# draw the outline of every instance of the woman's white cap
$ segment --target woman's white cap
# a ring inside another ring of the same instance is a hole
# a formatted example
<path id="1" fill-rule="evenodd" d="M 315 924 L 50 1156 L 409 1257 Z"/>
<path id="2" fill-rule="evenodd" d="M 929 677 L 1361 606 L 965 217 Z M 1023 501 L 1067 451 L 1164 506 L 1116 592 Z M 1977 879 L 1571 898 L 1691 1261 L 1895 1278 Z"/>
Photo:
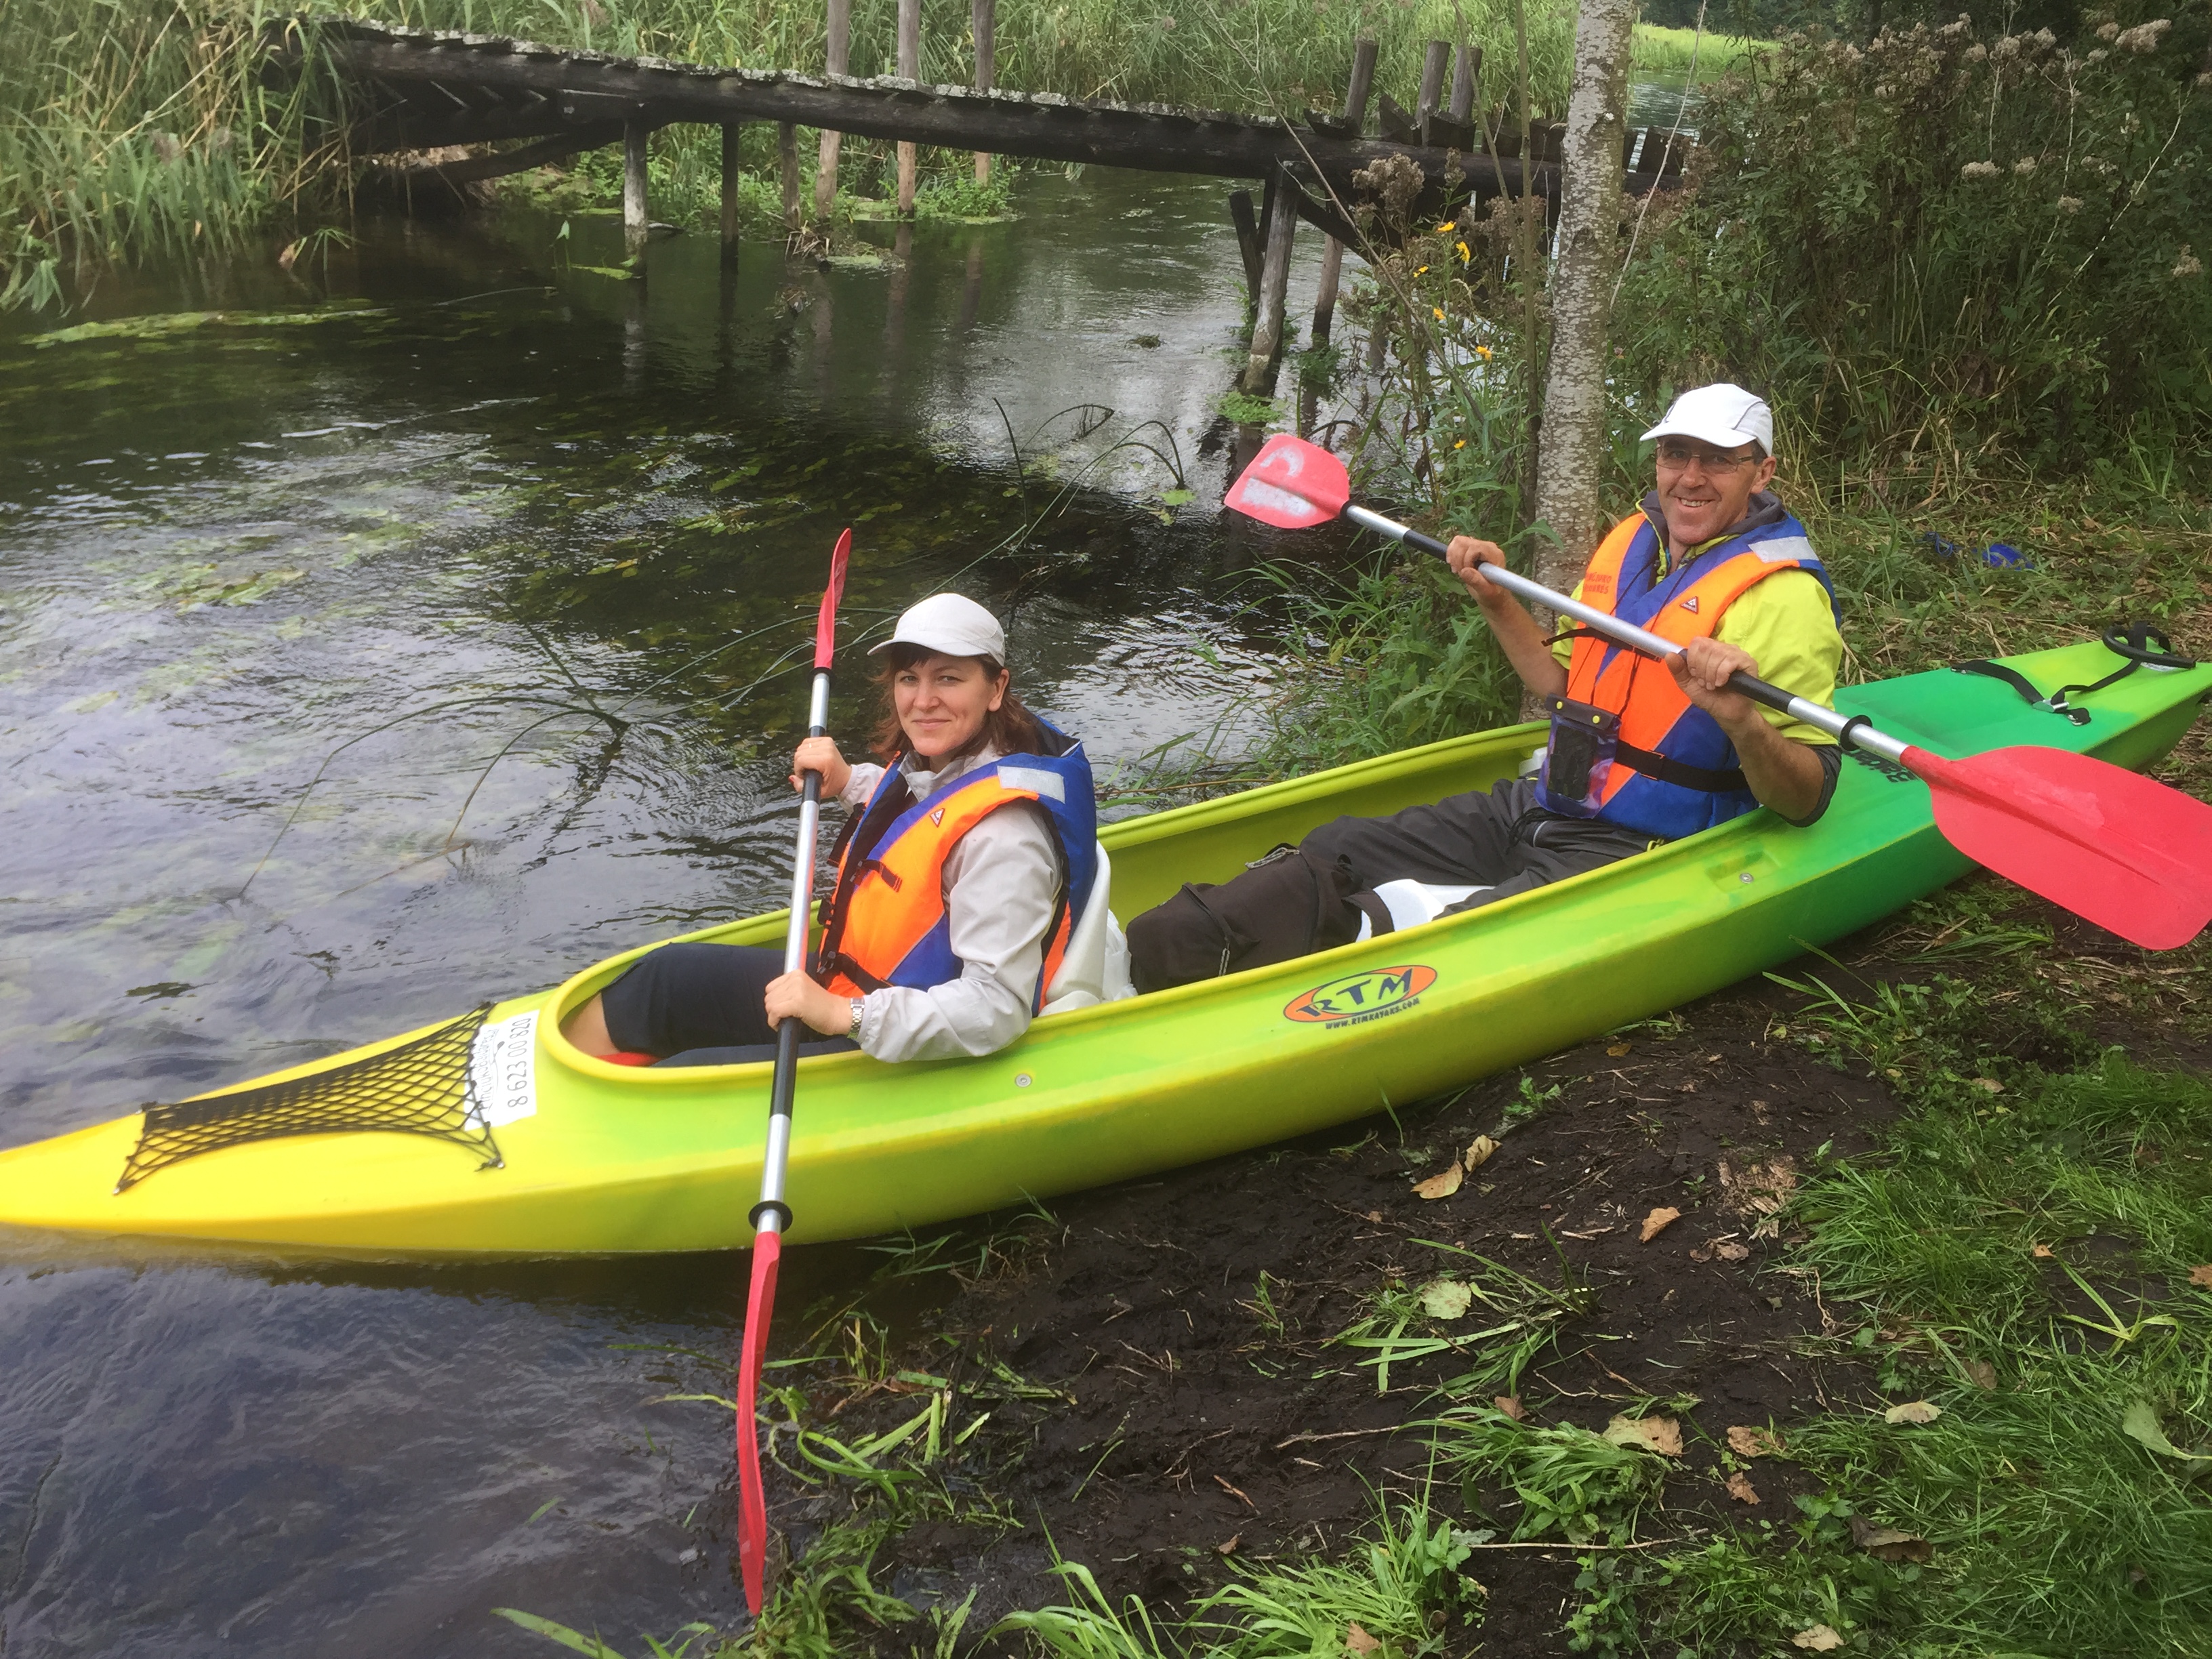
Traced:
<path id="1" fill-rule="evenodd" d="M 909 644 L 951 657 L 988 657 L 1004 665 L 1007 658 L 1004 630 L 988 609 L 957 593 L 945 592 L 929 596 L 902 612 L 890 639 L 871 647 L 871 653 L 883 651 L 896 644 Z"/>
<path id="2" fill-rule="evenodd" d="M 1665 436 L 1683 436 L 1699 440 L 1725 450 L 1756 441 L 1767 455 L 1774 453 L 1772 414 L 1765 400 L 1732 383 L 1717 383 L 1688 390 L 1676 398 L 1660 422 L 1641 435 L 1644 442 Z"/>

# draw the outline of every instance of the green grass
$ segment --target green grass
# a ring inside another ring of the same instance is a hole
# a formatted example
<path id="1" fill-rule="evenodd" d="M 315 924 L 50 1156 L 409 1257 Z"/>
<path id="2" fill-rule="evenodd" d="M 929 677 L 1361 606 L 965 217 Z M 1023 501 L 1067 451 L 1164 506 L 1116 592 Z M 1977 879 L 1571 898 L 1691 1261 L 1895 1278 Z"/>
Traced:
<path id="1" fill-rule="evenodd" d="M 1200 1601 L 1182 1621 L 1160 1619 L 1137 1596 L 1115 1605 L 1085 1566 L 1065 1562 L 1056 1569 L 1072 1594 L 1066 1603 L 1010 1615 L 996 1632 L 1024 1633 L 1053 1659 L 1302 1659 L 1345 1651 L 1348 1628 L 1356 1626 L 1376 1642 L 1375 1659 L 1417 1659 L 1467 1650 L 1465 1627 L 1479 1623 L 1482 1593 L 1459 1569 L 1486 1534 L 1457 1528 L 1424 1498 L 1381 1504 L 1373 1533 L 1346 1561 L 1257 1565 L 1231 1561 L 1233 1580 Z"/>
<path id="2" fill-rule="evenodd" d="M 1694 62 L 1697 85 L 1721 79 L 1749 56 L 1772 50 L 1775 41 L 1706 31 L 1700 39 L 1694 29 L 1638 23 L 1634 29 L 1632 55 L 1632 78 L 1687 82 Z"/>
<path id="3" fill-rule="evenodd" d="M 1717 1651 L 1741 1640 L 1765 1652 L 1817 1622 L 1842 1632 L 1852 1651 L 1919 1656 L 2183 1656 L 2212 1650 L 2212 1084 L 2094 1048 L 2083 1005 L 2037 934 L 1993 918 L 1985 888 L 1934 900 L 1894 930 L 1899 943 L 1979 969 L 1973 983 L 1942 972 L 1839 995 L 1840 969 L 1796 981 L 1814 1000 L 1771 1035 L 1885 1080 L 1908 1104 L 1877 1156 L 1829 1165 L 1805 1184 L 1788 1218 L 1810 1231 L 1794 1259 L 1892 1400 L 1931 1401 L 1942 1414 L 1926 1425 L 1890 1424 L 1880 1410 L 1840 1407 L 1783 1427 L 1789 1455 L 1828 1492 L 1795 1528 L 1747 1528 L 1695 1552 L 1624 1569 L 1586 1589 L 1589 1628 L 1618 1634 L 1641 1618 L 1662 1634 L 1646 1651 Z M 1833 1522 L 1851 1514 L 1927 1542 L 1923 1566 L 1873 1563 Z"/>

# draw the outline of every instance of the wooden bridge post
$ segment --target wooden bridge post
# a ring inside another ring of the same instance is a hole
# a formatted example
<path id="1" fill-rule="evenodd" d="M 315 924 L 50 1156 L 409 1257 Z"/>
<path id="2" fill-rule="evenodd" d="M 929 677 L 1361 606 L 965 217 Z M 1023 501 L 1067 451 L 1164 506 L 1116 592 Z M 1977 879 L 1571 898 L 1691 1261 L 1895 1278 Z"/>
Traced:
<path id="1" fill-rule="evenodd" d="M 993 85 L 995 65 L 995 0 L 972 0 L 971 21 L 975 55 L 975 87 L 978 91 L 989 91 Z M 991 172 L 991 155 L 979 150 L 974 154 L 975 178 L 978 185 L 988 185 Z"/>
<path id="2" fill-rule="evenodd" d="M 1311 343 L 1316 346 L 1327 344 L 1332 331 L 1334 307 L 1338 297 L 1344 248 L 1340 240 L 1331 235 L 1324 245 L 1320 281 L 1310 334 Z M 1355 138 L 1364 131 L 1367 103 L 1370 98 L 1377 54 L 1376 43 L 1370 39 L 1356 41 L 1352 72 L 1346 99 L 1345 115 Z"/>
<path id="3" fill-rule="evenodd" d="M 629 121 L 624 126 L 623 217 L 626 257 L 635 259 L 641 257 L 649 236 L 647 191 L 647 143 L 650 129 L 643 121 Z"/>
<path id="4" fill-rule="evenodd" d="M 721 258 L 724 266 L 734 266 L 739 259 L 740 143 L 742 127 L 733 123 L 721 126 L 720 226 Z"/>
<path id="5" fill-rule="evenodd" d="M 814 191 L 816 219 L 827 222 L 830 216 L 836 191 L 842 133 L 824 127 L 820 133 L 817 167 Z M 828 0 L 825 70 L 830 76 L 842 76 L 848 72 L 849 59 L 850 0 Z"/>
<path id="6" fill-rule="evenodd" d="M 795 124 L 786 122 L 779 125 L 778 133 L 782 212 L 787 237 L 797 234 L 802 224 Z"/>
<path id="7" fill-rule="evenodd" d="M 1464 125 L 1471 120 L 1475 106 L 1483 58 L 1483 47 L 1462 46 L 1455 52 L 1451 94 L 1447 112 L 1452 122 Z"/>
<path id="8" fill-rule="evenodd" d="M 1290 258 L 1297 220 L 1297 185 L 1280 163 L 1272 179 L 1265 233 L 1265 246 L 1255 319 L 1243 388 L 1248 394 L 1262 394 L 1271 383 L 1275 360 L 1281 346 Z"/>
<path id="9" fill-rule="evenodd" d="M 1241 190 L 1230 193 L 1229 206 L 1245 275 L 1248 294 L 1253 304 L 1257 306 L 1261 270 L 1261 244 L 1259 226 L 1249 192 Z"/>
<path id="10" fill-rule="evenodd" d="M 1416 109 L 1421 143 L 1425 146 L 1431 143 L 1429 131 L 1431 118 L 1437 110 L 1450 49 L 1444 41 L 1432 40 L 1427 43 Z"/>
<path id="11" fill-rule="evenodd" d="M 921 0 L 899 0 L 896 28 L 897 75 L 903 79 L 918 82 L 920 70 Z M 902 219 L 912 215 L 915 193 L 917 145 L 902 140 L 896 145 L 897 213 Z"/>

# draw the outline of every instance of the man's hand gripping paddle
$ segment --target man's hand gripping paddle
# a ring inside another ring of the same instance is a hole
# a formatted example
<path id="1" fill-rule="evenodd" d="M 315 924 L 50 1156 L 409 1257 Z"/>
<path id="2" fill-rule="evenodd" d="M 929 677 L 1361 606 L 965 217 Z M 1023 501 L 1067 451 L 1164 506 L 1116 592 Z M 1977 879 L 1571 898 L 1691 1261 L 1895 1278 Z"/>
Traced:
<path id="1" fill-rule="evenodd" d="M 739 1557 L 748 1607 L 757 1617 L 763 1609 L 767 1528 L 757 1403 L 780 1266 L 781 1233 L 792 1219 L 784 1195 L 801 1020 L 793 1015 L 780 1024 L 759 1201 L 750 1213 L 756 1233 L 737 1390 L 736 1439 L 740 1479 Z M 822 775 L 811 770 L 805 773 L 784 963 L 787 974 L 805 969 L 818 830 Z M 825 735 L 836 614 L 847 573 L 853 532 L 848 527 L 836 543 L 830 576 L 817 617 L 808 723 L 810 737 Z"/>
<path id="2" fill-rule="evenodd" d="M 1928 784 L 1938 829 L 1957 849 L 2008 878 L 2137 945 L 2160 951 L 2186 944 L 2212 920 L 2212 806 L 2142 775 L 2086 755 L 2043 746 L 2015 746 L 1954 760 L 1937 756 L 1740 672 L 1730 678 L 1731 689 L 1907 769 Z M 1395 541 L 1441 556 L 1446 545 L 1352 502 L 1344 464 L 1327 450 L 1287 434 L 1271 437 L 1224 498 L 1228 507 L 1285 530 L 1313 527 L 1341 516 Z M 1483 574 L 1502 586 L 1656 659 L 1675 653 L 1676 645 L 1493 564 Z"/>

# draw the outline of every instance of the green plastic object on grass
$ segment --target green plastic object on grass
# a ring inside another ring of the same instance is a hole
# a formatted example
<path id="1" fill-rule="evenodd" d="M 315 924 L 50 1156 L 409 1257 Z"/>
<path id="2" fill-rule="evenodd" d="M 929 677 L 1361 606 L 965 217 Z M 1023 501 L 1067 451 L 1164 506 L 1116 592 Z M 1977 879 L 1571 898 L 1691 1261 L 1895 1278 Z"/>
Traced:
<path id="1" fill-rule="evenodd" d="M 1304 1133 L 1435 1094 L 1686 1002 L 1876 921 L 1972 867 L 1936 829 L 1928 786 L 1893 768 L 1851 760 L 1821 821 L 1798 830 L 1762 811 L 1596 871 L 1473 911 L 1285 964 L 1039 1018 L 1019 1042 L 981 1060 L 887 1066 L 855 1053 L 799 1061 L 805 1111 L 791 1139 L 787 1194 L 798 1243 L 911 1228 L 1139 1176 Z M 548 1255 L 744 1248 L 761 1176 L 771 1066 L 684 1069 L 623 1067 L 585 1057 L 558 1036 L 558 1022 L 648 946 L 588 967 L 561 987 L 501 1001 L 438 1047 L 434 1027 L 274 1075 L 297 1133 L 140 1163 L 141 1174 L 116 1190 L 149 1121 L 140 1112 L 0 1154 L 0 1224 L 222 1241 L 299 1253 L 386 1256 Z M 1103 830 L 1115 910 L 1126 919 L 1193 881 L 1216 881 L 1340 813 L 1381 814 L 1516 775 L 1543 740 L 1542 726 L 1490 731 L 1113 825 Z M 2141 769 L 2173 747 L 2212 689 L 2212 667 L 2138 672 L 2081 700 L 2090 718 L 2078 726 L 1990 678 L 1938 671 L 1845 689 L 1837 704 L 1905 740 L 1963 754 L 2016 743 L 2057 746 Z M 349 1063 L 392 1061 L 410 1040 L 421 1045 L 423 1100 L 442 1087 L 466 1109 L 425 1133 L 324 1130 Z M 2005 660 L 2040 687 L 2095 682 L 2120 662 L 2103 644 L 2087 642 Z M 779 911 L 687 937 L 773 945 L 787 926 Z M 222 1121 L 225 1108 L 204 1104 L 155 1115 L 188 1140 L 195 1115 Z"/>

